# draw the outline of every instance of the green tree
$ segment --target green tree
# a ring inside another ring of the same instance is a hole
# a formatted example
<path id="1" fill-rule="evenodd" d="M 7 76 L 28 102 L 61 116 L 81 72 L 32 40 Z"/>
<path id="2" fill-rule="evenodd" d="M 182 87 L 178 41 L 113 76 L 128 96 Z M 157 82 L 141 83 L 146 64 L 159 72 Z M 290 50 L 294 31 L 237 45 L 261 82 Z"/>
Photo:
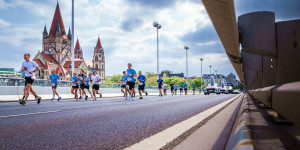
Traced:
<path id="1" fill-rule="evenodd" d="M 145 72 L 146 79 L 147 78 L 156 77 L 157 75 L 155 73 L 151 72 Z"/>
<path id="2" fill-rule="evenodd" d="M 202 88 L 205 84 L 205 81 L 201 79 L 201 77 L 200 77 L 198 78 L 197 78 L 193 80 L 190 81 L 188 86 L 190 87 L 188 88 L 192 88 L 192 83 L 193 85 L 195 82 L 196 86 L 197 90 L 200 86 L 201 88 L 201 84 L 202 84 Z"/>
<path id="3" fill-rule="evenodd" d="M 147 78 L 146 83 L 147 86 L 157 86 L 157 77 L 155 76 L 153 77 Z"/>
<path id="4" fill-rule="evenodd" d="M 186 83 L 186 80 L 185 79 L 174 76 L 173 77 L 167 78 L 164 79 L 164 81 L 169 85 L 172 81 L 175 85 L 179 85 L 181 83 Z"/>
<path id="5" fill-rule="evenodd" d="M 105 83 L 112 83 L 111 79 L 109 77 L 105 76 Z"/>
<path id="6" fill-rule="evenodd" d="M 114 74 L 111 79 L 111 83 L 119 83 L 120 80 L 122 76 L 121 74 Z"/>
<path id="7" fill-rule="evenodd" d="M 241 84 L 240 82 L 238 86 L 233 86 L 233 90 L 234 89 L 244 90 L 244 87 L 242 83 Z"/>

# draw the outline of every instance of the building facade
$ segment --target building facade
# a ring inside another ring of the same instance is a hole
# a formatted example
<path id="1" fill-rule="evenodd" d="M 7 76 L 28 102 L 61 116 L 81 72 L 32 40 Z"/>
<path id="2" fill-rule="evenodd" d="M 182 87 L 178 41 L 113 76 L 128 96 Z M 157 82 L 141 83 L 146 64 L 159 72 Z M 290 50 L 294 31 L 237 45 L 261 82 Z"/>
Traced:
<path id="1" fill-rule="evenodd" d="M 240 82 L 236 79 L 236 76 L 232 73 L 228 74 L 227 76 L 220 74 L 203 74 L 203 79 L 206 83 L 210 83 L 210 76 L 214 76 L 215 80 L 215 82 L 219 85 L 221 85 L 222 80 L 224 81 L 226 85 L 236 86 L 239 85 Z"/>
<path id="2" fill-rule="evenodd" d="M 38 53 L 34 56 L 33 60 L 39 65 L 40 69 L 36 74 L 36 77 L 40 79 L 46 79 L 50 75 L 52 70 L 55 70 L 58 75 L 64 80 L 70 80 L 72 73 L 72 53 L 71 49 L 72 35 L 70 28 L 69 27 L 68 33 L 66 33 L 60 9 L 59 4 L 57 3 L 50 29 L 48 34 L 46 24 L 43 31 L 42 46 L 42 51 L 38 51 Z M 83 55 L 83 51 L 81 47 L 78 39 L 77 39 L 74 50 L 74 72 L 78 74 L 82 68 L 86 74 L 90 74 L 93 69 L 97 70 L 97 73 L 101 76 L 104 81 L 105 77 L 105 69 L 104 51 L 100 41 L 99 36 L 94 52 L 94 56 L 91 62 L 84 59 Z"/>

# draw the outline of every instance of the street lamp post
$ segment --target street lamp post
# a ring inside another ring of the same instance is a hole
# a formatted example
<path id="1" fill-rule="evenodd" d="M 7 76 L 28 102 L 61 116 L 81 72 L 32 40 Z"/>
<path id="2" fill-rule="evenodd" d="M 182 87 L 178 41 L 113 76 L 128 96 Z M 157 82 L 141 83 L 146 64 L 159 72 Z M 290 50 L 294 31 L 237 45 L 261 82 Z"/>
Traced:
<path id="1" fill-rule="evenodd" d="M 71 46 L 72 60 L 72 70 L 71 77 L 73 77 L 74 69 L 74 0 L 72 0 L 72 33 Z"/>
<path id="2" fill-rule="evenodd" d="M 184 46 L 184 48 L 186 51 L 186 75 L 187 81 L 189 84 L 188 73 L 188 61 L 187 52 L 189 48 L 188 46 Z"/>
<path id="3" fill-rule="evenodd" d="M 212 66 L 210 64 L 209 68 L 210 66 L 210 76 L 211 74 L 211 68 Z"/>
<path id="4" fill-rule="evenodd" d="M 157 29 L 157 78 L 159 78 L 159 43 L 158 30 L 161 29 L 161 25 L 156 22 L 153 22 L 153 26 Z"/>
<path id="5" fill-rule="evenodd" d="M 203 80 L 202 71 L 202 64 L 203 58 L 200 58 L 201 64 L 201 81 Z M 201 83 L 200 81 L 200 86 L 202 92 L 202 81 Z"/>

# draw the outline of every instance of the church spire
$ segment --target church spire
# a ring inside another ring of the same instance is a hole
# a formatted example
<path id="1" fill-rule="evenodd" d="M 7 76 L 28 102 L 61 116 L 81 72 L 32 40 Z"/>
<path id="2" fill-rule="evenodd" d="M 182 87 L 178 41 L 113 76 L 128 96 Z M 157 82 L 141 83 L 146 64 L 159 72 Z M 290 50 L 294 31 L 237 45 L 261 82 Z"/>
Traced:
<path id="1" fill-rule="evenodd" d="M 58 23 L 57 32 L 61 32 L 61 30 L 59 22 Z"/>
<path id="2" fill-rule="evenodd" d="M 45 24 L 43 33 L 44 33 L 48 34 L 46 26 L 46 24 Z"/>
<path id="3" fill-rule="evenodd" d="M 102 47 L 102 45 L 98 34 L 98 38 L 97 43 L 95 49 L 101 49 Z"/>
<path id="4" fill-rule="evenodd" d="M 53 38 L 56 37 L 56 34 L 59 29 L 57 28 L 60 28 L 61 33 L 61 37 L 63 38 L 67 38 L 67 36 L 65 30 L 63 21 L 60 9 L 59 3 L 57 3 L 57 4 L 53 18 L 50 30 L 49 31 L 49 37 Z"/>

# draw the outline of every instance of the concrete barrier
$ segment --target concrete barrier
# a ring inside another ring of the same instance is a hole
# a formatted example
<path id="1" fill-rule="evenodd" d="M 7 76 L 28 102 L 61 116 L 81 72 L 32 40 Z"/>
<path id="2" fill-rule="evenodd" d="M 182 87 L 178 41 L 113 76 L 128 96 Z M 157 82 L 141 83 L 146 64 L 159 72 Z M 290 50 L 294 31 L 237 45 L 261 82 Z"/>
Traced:
<path id="1" fill-rule="evenodd" d="M 231 150 L 236 149 L 234 150 L 243 149 L 252 150 L 254 149 L 253 142 L 251 135 L 250 120 L 249 113 L 249 109 L 248 100 L 246 96 L 245 95 L 241 106 L 238 113 L 235 123 L 233 127 L 225 149 L 227 150 Z"/>

